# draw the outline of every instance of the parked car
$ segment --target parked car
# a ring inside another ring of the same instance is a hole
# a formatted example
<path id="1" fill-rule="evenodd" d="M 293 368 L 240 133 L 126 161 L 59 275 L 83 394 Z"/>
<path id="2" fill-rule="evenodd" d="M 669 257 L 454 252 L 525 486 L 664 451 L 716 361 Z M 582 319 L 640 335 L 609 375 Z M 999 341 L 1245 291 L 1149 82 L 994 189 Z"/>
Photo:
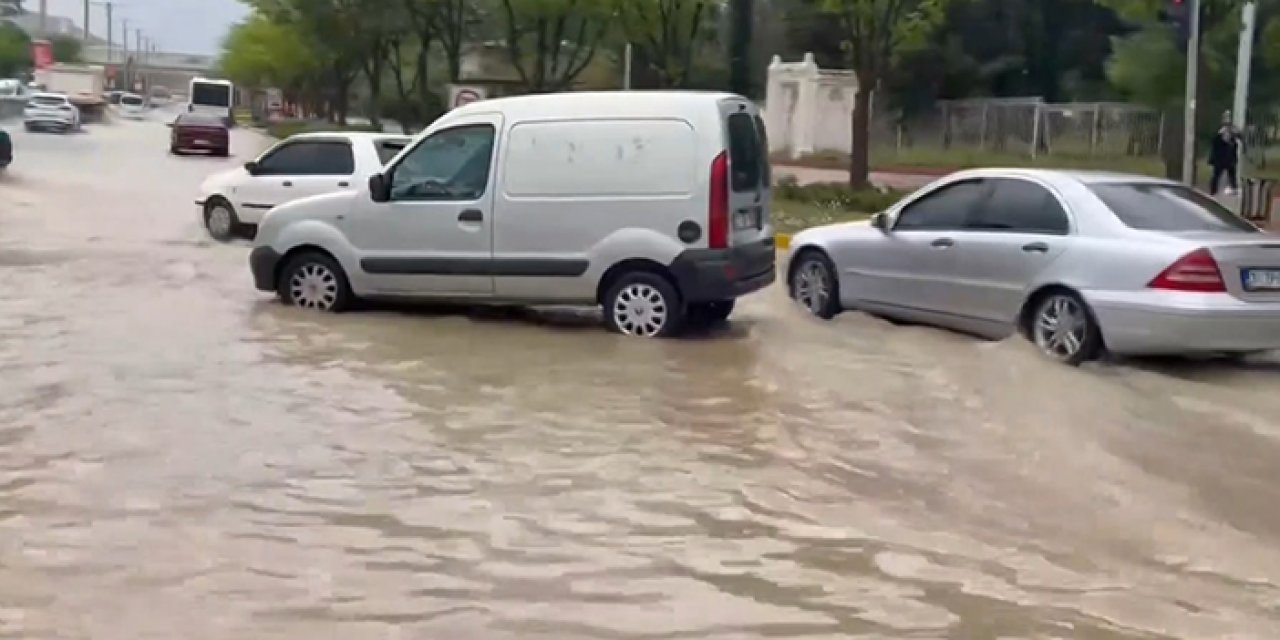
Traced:
<path id="1" fill-rule="evenodd" d="M 13 155 L 12 139 L 8 133 L 4 130 L 0 128 L 0 169 L 4 169 L 12 163 Z"/>
<path id="2" fill-rule="evenodd" d="M 1280 348 L 1280 237 L 1263 232 L 1211 198 L 1185 185 L 1158 179 L 1107 173 L 992 169 L 961 172 L 932 183 L 864 224 L 836 224 L 797 233 L 787 268 L 790 294 L 814 315 L 827 319 L 846 309 L 858 309 L 891 318 L 946 327 L 998 339 L 1019 331 L 1050 357 L 1074 365 L 1107 351 L 1127 355 L 1186 354 L 1243 354 Z"/>
<path id="3" fill-rule="evenodd" d="M 238 236 L 252 238 L 262 217 L 275 207 L 299 198 L 353 188 L 381 169 L 384 163 L 403 149 L 410 139 L 404 136 L 357 132 L 302 133 L 282 141 L 242 167 L 212 176 L 201 185 L 197 206 L 206 230 L 216 239 L 225 241 Z M 217 116 L 195 116 L 186 113 L 182 117 L 201 117 L 207 121 L 220 120 Z"/>
<path id="4" fill-rule="evenodd" d="M 136 94 L 126 93 L 120 96 L 119 102 L 121 114 L 125 117 L 131 119 L 144 119 L 148 111 L 148 107 L 144 98 Z"/>
<path id="5" fill-rule="evenodd" d="M 29 99 L 23 114 L 25 128 L 29 131 L 44 130 L 55 130 L 63 133 L 79 129 L 81 123 L 79 109 L 69 101 L 68 97 L 62 94 L 48 93 L 36 93 Z"/>
<path id="6" fill-rule="evenodd" d="M 219 118 L 201 114 L 183 113 L 178 116 L 171 125 L 170 154 L 179 155 L 193 151 L 207 152 L 215 156 L 226 157 L 230 155 L 229 145 L 230 141 L 229 131 L 224 122 Z"/>
<path id="7" fill-rule="evenodd" d="M 775 247 L 769 213 L 770 179 L 763 122 L 753 102 L 732 94 L 692 92 L 583 92 L 493 99 L 456 108 L 438 119 L 404 151 L 358 189 L 305 199 L 276 208 L 263 220 L 250 261 L 257 289 L 276 292 L 287 303 L 316 310 L 341 311 L 358 298 L 415 298 L 527 304 L 603 305 L 607 327 L 623 334 L 646 337 L 673 336 L 689 323 L 708 324 L 728 318 L 737 298 L 767 286 L 775 280 Z"/>

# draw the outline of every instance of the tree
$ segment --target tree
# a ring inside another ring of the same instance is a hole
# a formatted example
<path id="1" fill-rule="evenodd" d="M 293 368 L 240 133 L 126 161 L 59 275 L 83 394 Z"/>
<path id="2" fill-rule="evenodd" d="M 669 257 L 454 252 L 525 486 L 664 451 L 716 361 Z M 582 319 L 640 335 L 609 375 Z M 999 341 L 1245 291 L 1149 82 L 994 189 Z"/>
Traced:
<path id="1" fill-rule="evenodd" d="M 710 38 L 717 3 L 707 0 L 620 0 L 619 12 L 625 37 L 633 46 L 633 56 L 653 72 L 655 83 L 659 88 L 686 87 L 693 68 L 693 59 L 701 44 Z"/>
<path id="2" fill-rule="evenodd" d="M 276 87 L 286 91 L 301 89 L 317 72 L 314 57 L 303 36 L 292 26 L 275 22 L 259 13 L 255 13 L 232 29 L 224 41 L 220 69 L 225 76 L 240 85 L 259 88 Z"/>
<path id="3" fill-rule="evenodd" d="M 881 80 L 892 67 L 896 56 L 911 48 L 922 46 L 925 38 L 941 21 L 948 0 L 824 0 L 824 8 L 841 22 L 850 65 L 858 80 L 858 90 L 852 115 L 852 132 L 850 166 L 850 186 L 856 190 L 868 187 L 871 94 L 879 87 Z"/>
<path id="4" fill-rule="evenodd" d="M 50 43 L 54 60 L 61 62 L 65 62 L 74 63 L 82 61 L 82 52 L 83 44 L 79 39 L 69 36 L 58 35 L 50 38 Z"/>
<path id="5" fill-rule="evenodd" d="M 32 66 L 31 51 L 31 41 L 26 33 L 11 23 L 0 22 L 0 77 L 13 77 L 25 72 Z"/>
<path id="6" fill-rule="evenodd" d="M 501 0 L 506 46 L 512 64 L 519 75 L 526 90 L 535 93 L 567 90 L 592 61 L 599 45 L 605 36 L 614 13 L 607 4 L 599 0 Z"/>
<path id="7" fill-rule="evenodd" d="M 24 14 L 23 0 L 0 0 L 0 17 L 11 17 Z"/>

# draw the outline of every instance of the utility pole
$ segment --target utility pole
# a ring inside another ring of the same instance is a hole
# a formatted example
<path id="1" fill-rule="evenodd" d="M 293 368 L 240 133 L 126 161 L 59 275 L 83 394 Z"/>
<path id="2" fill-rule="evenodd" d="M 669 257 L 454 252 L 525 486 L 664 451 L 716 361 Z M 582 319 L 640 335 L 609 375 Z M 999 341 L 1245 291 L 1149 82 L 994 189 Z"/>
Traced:
<path id="1" fill-rule="evenodd" d="M 1247 111 L 1253 42 L 1256 25 L 1256 1 L 1249 0 L 1242 6 L 1241 21 L 1241 31 L 1239 36 L 1235 90 L 1232 113 L 1234 127 L 1243 135 L 1247 122 Z M 1245 151 L 1243 143 L 1238 146 L 1237 173 L 1238 186 L 1243 193 L 1244 186 Z"/>
<path id="2" fill-rule="evenodd" d="M 48 0 L 40 0 L 39 7 L 39 20 L 38 24 L 39 30 L 39 34 L 41 38 L 47 38 L 48 34 L 47 23 L 48 9 L 47 4 Z"/>
<path id="3" fill-rule="evenodd" d="M 1251 0 L 1245 3 L 1242 8 L 1241 21 L 1241 31 L 1239 39 L 1234 100 L 1233 105 L 1233 123 L 1238 129 L 1243 130 L 1246 124 L 1246 118 L 1254 34 L 1256 26 L 1256 2 Z"/>
<path id="4" fill-rule="evenodd" d="M 87 46 L 90 36 L 90 0 L 83 0 L 83 36 L 84 44 Z"/>
<path id="5" fill-rule="evenodd" d="M 114 27 L 113 12 L 113 2 L 106 2 L 107 30 L 106 34 L 107 44 L 107 60 L 109 64 L 113 59 L 113 31 Z"/>
<path id="6" fill-rule="evenodd" d="M 1194 186 L 1196 127 L 1196 101 L 1197 95 L 1201 13 L 1200 0 L 1184 0 L 1189 6 L 1189 35 L 1187 49 L 1187 63 L 1186 76 L 1182 173 L 1183 182 Z"/>
<path id="7" fill-rule="evenodd" d="M 753 0 L 730 0 L 729 75 L 730 91 L 747 97 L 751 92 L 752 77 L 750 56 L 751 52 L 752 30 L 754 20 L 753 13 Z"/>
<path id="8" fill-rule="evenodd" d="M 627 42 L 624 51 L 624 71 L 623 86 L 624 90 L 630 90 L 632 87 L 632 70 L 633 46 L 631 42 Z"/>

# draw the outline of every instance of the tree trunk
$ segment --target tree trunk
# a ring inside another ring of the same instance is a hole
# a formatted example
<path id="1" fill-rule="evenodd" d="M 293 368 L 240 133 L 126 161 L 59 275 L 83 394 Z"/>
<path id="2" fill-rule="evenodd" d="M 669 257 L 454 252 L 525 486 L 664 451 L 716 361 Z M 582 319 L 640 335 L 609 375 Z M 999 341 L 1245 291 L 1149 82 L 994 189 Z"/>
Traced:
<path id="1" fill-rule="evenodd" d="M 871 94 L 870 87 L 874 86 L 874 80 L 869 73 L 858 73 L 858 88 L 855 98 L 854 110 L 851 116 L 851 144 L 849 174 L 850 188 L 854 190 L 866 189 L 869 185 L 869 150 L 868 146 L 870 122 Z"/>

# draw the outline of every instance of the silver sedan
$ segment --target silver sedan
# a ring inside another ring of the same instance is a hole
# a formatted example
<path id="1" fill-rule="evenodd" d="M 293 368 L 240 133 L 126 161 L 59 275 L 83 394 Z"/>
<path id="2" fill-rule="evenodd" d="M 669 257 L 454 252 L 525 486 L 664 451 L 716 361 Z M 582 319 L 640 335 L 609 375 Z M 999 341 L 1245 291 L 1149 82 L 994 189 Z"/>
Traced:
<path id="1" fill-rule="evenodd" d="M 985 169 L 960 172 L 937 180 L 867 222 L 827 225 L 796 234 L 786 266 L 791 296 L 817 317 L 828 318 L 850 308 L 894 319 L 945 327 L 998 340 L 1019 331 L 1052 358 L 1075 365 L 1106 351 L 1128 355 L 1181 354 L 1244 354 L 1280 348 L 1280 236 L 1263 232 L 1202 193 L 1179 183 L 1130 175 L 1046 170 Z"/>

